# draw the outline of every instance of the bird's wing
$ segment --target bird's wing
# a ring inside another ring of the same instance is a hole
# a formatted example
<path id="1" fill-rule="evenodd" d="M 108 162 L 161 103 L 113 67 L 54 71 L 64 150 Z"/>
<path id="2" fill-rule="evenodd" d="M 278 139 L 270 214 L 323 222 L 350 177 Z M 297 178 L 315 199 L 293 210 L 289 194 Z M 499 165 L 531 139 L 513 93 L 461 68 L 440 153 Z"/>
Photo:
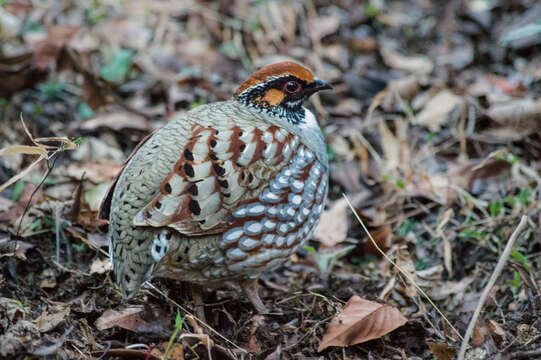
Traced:
<path id="1" fill-rule="evenodd" d="M 119 173 L 118 173 L 109 187 L 105 196 L 101 201 L 98 213 L 98 219 L 104 219 L 109 220 L 110 209 L 111 207 L 111 203 L 115 187 L 125 167 L 135 154 L 152 136 L 156 131 L 155 130 L 144 137 L 137 145 L 128 157 L 124 163 L 124 166 Z"/>
<path id="2" fill-rule="evenodd" d="M 299 144 L 298 137 L 276 126 L 268 125 L 258 127 L 234 126 L 222 130 L 209 125 L 193 124 L 191 135 L 173 169 L 162 181 L 158 194 L 138 212 L 133 221 L 135 226 L 170 227 L 183 234 L 192 236 L 221 233 L 229 228 L 235 220 L 232 213 L 241 205 L 253 202 L 285 165 L 289 163 Z"/>

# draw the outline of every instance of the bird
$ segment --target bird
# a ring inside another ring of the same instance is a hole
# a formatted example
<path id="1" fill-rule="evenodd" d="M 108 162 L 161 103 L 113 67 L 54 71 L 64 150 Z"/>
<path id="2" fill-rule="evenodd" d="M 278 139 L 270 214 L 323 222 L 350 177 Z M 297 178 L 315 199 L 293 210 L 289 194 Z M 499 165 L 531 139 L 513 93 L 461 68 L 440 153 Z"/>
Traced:
<path id="1" fill-rule="evenodd" d="M 181 280 L 200 287 L 218 285 L 228 281 L 237 281 L 257 312 L 261 314 L 268 312 L 258 293 L 257 282 L 259 276 L 280 266 L 309 239 L 318 223 L 327 197 L 329 165 L 323 134 L 314 114 L 302 104 L 314 93 L 333 88 L 329 83 L 316 77 L 311 70 L 296 62 L 284 61 L 262 67 L 240 85 L 230 100 L 206 104 L 174 117 L 171 121 L 142 140 L 129 157 L 101 203 L 99 217 L 109 221 L 110 253 L 115 280 L 123 299 L 131 299 L 145 281 L 158 277 Z"/>

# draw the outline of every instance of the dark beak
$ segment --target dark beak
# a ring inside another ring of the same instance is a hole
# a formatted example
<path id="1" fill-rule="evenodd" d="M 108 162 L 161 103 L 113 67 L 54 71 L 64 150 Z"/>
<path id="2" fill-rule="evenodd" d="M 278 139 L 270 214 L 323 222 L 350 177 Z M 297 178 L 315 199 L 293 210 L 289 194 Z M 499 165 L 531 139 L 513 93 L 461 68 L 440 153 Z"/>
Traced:
<path id="1" fill-rule="evenodd" d="M 317 78 L 316 77 L 313 83 L 313 84 L 315 92 L 323 90 L 331 89 L 333 88 L 329 83 Z"/>
<path id="2" fill-rule="evenodd" d="M 314 81 L 307 86 L 304 95 L 307 98 L 313 94 L 319 91 L 323 90 L 332 89 L 332 86 L 328 83 L 324 81 L 317 78 L 315 78 Z"/>

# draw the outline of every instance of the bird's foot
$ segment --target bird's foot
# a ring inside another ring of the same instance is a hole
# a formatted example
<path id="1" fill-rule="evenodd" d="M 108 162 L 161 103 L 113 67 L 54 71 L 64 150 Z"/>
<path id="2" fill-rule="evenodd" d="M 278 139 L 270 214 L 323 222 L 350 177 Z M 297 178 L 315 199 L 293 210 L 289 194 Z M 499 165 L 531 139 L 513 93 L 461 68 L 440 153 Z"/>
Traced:
<path id="1" fill-rule="evenodd" d="M 253 278 L 251 279 L 247 279 L 240 281 L 240 285 L 243 290 L 254 307 L 259 314 L 268 314 L 268 311 L 264 304 L 260 298 L 258 292 L 258 278 Z"/>

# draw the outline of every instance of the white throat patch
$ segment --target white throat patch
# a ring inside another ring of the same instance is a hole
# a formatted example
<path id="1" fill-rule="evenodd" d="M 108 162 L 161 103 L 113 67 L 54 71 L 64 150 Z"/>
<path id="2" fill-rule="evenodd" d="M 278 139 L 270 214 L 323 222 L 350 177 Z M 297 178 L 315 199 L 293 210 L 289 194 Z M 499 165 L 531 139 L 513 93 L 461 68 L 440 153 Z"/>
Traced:
<path id="1" fill-rule="evenodd" d="M 315 116 L 311 111 L 304 107 L 305 113 L 304 121 L 298 124 L 297 127 L 302 130 L 308 130 L 312 131 L 316 130 L 320 130 L 320 128 Z"/>

